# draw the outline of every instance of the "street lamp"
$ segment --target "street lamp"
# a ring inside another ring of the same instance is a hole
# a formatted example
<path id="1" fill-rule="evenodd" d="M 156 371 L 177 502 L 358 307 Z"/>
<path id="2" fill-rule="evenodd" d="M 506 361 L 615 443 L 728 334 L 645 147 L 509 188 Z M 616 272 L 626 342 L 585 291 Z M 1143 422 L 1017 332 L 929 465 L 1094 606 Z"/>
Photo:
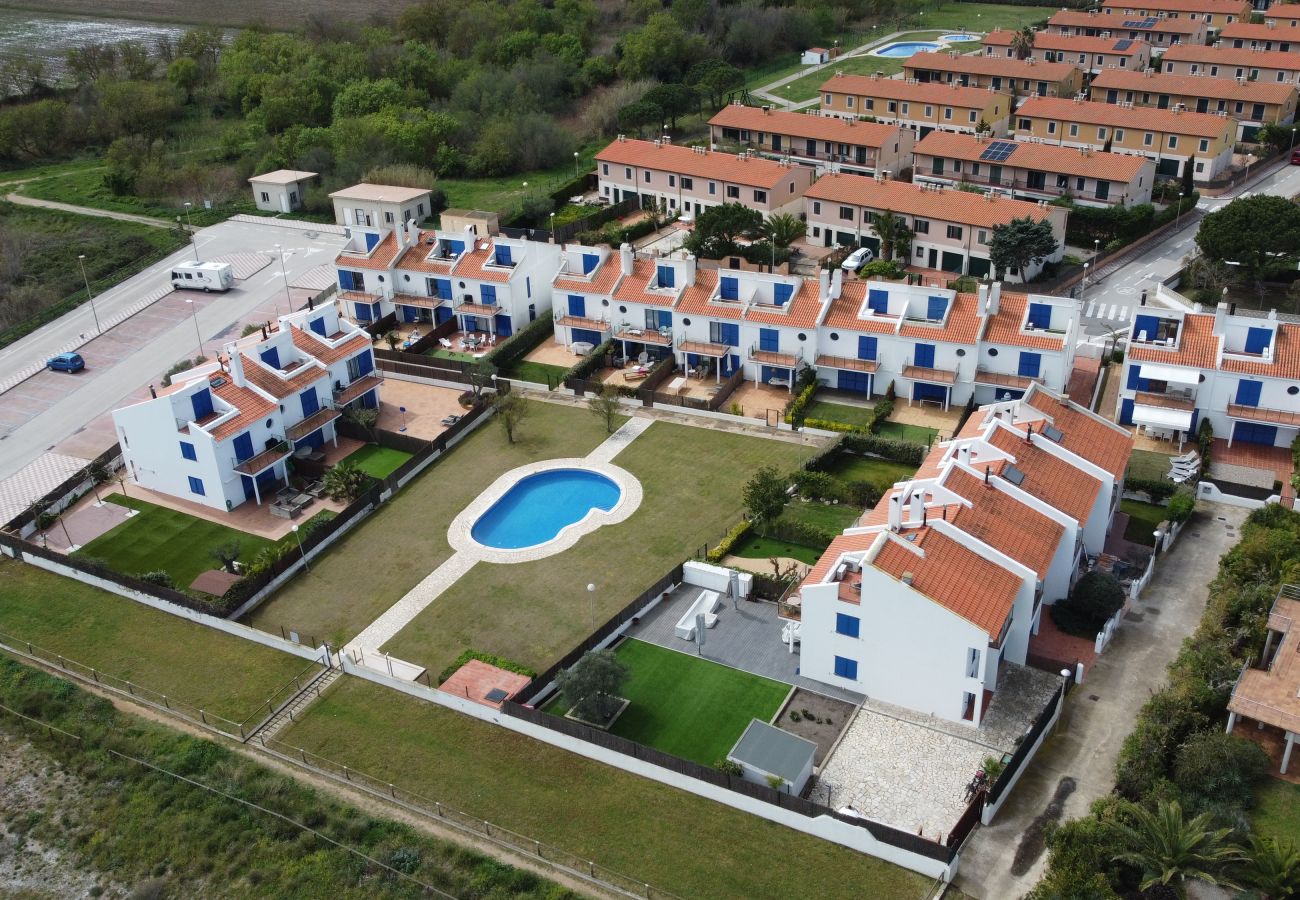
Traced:
<path id="1" fill-rule="evenodd" d="M 573 156 L 574 160 L 575 180 L 579 175 L 579 151 L 574 151 Z M 1294 128 L 1293 133 L 1294 135 Z"/>
<path id="2" fill-rule="evenodd" d="M 1081 284 L 1081 288 L 1080 301 L 1081 305 L 1085 303 L 1086 297 L 1087 278 L 1090 261 L 1088 261 L 1083 263 L 1083 276 Z"/>
<path id="3" fill-rule="evenodd" d="M 1178 204 L 1176 212 L 1175 227 L 1175 231 L 1177 231 L 1181 216 L 1181 207 L 1186 191 L 1180 191 L 1178 200 Z"/>
<path id="4" fill-rule="evenodd" d="M 590 602 L 591 628 L 594 633 L 595 627 L 595 595 L 596 587 L 594 583 L 590 583 L 586 586 L 589 594 Z"/>
<path id="5" fill-rule="evenodd" d="M 288 312 L 292 315 L 292 299 L 289 282 L 288 282 L 284 259 L 285 255 L 280 244 L 276 243 L 274 246 L 279 256 L 280 265 L 285 287 Z"/>
<path id="6" fill-rule="evenodd" d="M 301 538 L 299 532 L 299 525 L 295 523 L 292 526 L 292 530 L 295 536 L 304 565 L 304 571 L 309 571 L 309 566 L 307 562 L 307 558 L 303 549 Z"/>
<path id="7" fill-rule="evenodd" d="M 199 254 L 192 224 L 191 212 L 192 202 L 186 201 L 183 205 L 185 210 L 187 222 L 187 226 L 190 238 L 195 254 L 196 261 L 199 261 Z"/>
<path id="8" fill-rule="evenodd" d="M 200 358 L 204 356 L 205 352 L 197 318 L 197 309 L 194 305 L 193 299 L 186 298 L 185 302 L 190 305 L 191 310 L 196 332 L 196 337 L 198 341 L 199 351 Z"/>
<path id="9" fill-rule="evenodd" d="M 1297 127 L 1292 127 L 1291 132 L 1291 136 L 1290 151 L 1294 151 L 1295 142 L 1296 138 Z"/>
<path id="10" fill-rule="evenodd" d="M 102 334 L 102 329 L 98 319 L 93 297 L 84 266 L 85 254 L 78 255 L 79 264 L 87 292 L 89 302 L 95 322 L 97 334 Z"/>

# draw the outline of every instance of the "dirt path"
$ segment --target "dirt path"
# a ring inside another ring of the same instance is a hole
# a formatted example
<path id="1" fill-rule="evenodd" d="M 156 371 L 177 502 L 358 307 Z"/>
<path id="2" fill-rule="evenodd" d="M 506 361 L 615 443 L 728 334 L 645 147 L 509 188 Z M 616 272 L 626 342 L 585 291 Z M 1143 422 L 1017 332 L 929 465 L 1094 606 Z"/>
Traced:
<path id="1" fill-rule="evenodd" d="M 81 206 L 29 197 L 16 192 L 10 192 L 3 197 L 6 201 L 19 205 L 57 210 L 76 214 L 107 218 L 162 228 L 174 228 L 176 224 L 165 219 Z"/>

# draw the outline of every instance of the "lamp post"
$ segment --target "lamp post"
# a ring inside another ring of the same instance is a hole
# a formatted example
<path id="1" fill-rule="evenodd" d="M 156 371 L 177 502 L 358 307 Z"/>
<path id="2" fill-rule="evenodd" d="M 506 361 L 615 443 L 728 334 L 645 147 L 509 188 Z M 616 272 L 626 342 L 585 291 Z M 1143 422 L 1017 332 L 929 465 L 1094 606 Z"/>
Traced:
<path id="1" fill-rule="evenodd" d="M 274 245 L 278 255 L 286 292 L 287 309 L 290 314 L 292 313 L 292 298 L 285 265 L 284 254 L 281 244 L 278 243 Z"/>
<path id="2" fill-rule="evenodd" d="M 1185 191 L 1180 191 L 1178 200 L 1178 204 L 1176 212 L 1175 227 L 1175 231 L 1177 231 L 1181 217 L 1181 206 L 1185 195 Z"/>
<path id="3" fill-rule="evenodd" d="M 303 548 L 299 531 L 299 525 L 295 523 L 291 526 L 296 539 L 304 565 L 304 571 L 309 571 L 309 567 L 305 553 Z"/>
<path id="4" fill-rule="evenodd" d="M 579 151 L 574 151 L 573 155 L 574 161 L 575 179 L 579 177 Z M 1294 135 L 1294 128 L 1293 133 Z"/>
<path id="5" fill-rule="evenodd" d="M 199 356 L 203 357 L 205 353 L 204 347 L 197 319 L 197 310 L 192 299 L 187 298 L 185 302 L 190 306 L 196 332 L 196 337 L 198 341 L 199 351 Z"/>
<path id="6" fill-rule="evenodd" d="M 97 334 L 102 334 L 102 329 L 98 319 L 93 297 L 84 266 L 85 254 L 78 255 L 79 264 L 87 292 L 88 297 L 95 323 Z"/>
<path id="7" fill-rule="evenodd" d="M 200 259 L 196 241 L 193 230 L 191 214 L 192 202 L 186 201 L 183 205 L 185 210 L 188 230 L 190 238 L 195 254 L 196 262 Z"/>
<path id="8" fill-rule="evenodd" d="M 1295 142 L 1296 138 L 1297 128 L 1293 126 L 1291 130 L 1291 141 L 1290 145 L 1289 152 L 1294 151 Z"/>
<path id="9" fill-rule="evenodd" d="M 1081 305 L 1086 304 L 1086 296 L 1087 278 L 1090 261 L 1086 261 L 1083 265 L 1083 277 L 1081 283 L 1081 290 L 1080 301 Z"/>
<path id="10" fill-rule="evenodd" d="M 594 583 L 590 583 L 587 585 L 590 601 L 590 606 L 591 626 L 593 633 L 595 629 L 595 595 L 596 587 Z"/>

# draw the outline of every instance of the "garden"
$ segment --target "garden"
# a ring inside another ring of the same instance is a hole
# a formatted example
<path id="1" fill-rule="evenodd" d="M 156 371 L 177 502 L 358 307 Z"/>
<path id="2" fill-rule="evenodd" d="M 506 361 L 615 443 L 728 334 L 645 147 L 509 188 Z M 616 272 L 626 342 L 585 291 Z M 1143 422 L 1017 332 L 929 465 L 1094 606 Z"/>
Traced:
<path id="1" fill-rule="evenodd" d="M 366 444 L 345 458 L 345 461 L 354 465 L 368 476 L 380 480 L 391 474 L 412 458 L 413 454 L 403 451 L 374 444 Z"/>

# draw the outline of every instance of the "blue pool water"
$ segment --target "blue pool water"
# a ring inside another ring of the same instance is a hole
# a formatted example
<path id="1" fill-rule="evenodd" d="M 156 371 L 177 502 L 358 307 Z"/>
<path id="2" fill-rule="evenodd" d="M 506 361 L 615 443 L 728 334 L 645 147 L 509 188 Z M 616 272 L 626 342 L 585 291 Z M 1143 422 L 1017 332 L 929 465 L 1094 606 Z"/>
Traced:
<path id="1" fill-rule="evenodd" d="M 980 35 L 969 33 L 951 33 L 939 36 L 938 40 L 947 43 L 968 42 L 972 42 L 980 40 Z"/>
<path id="2" fill-rule="evenodd" d="M 471 535 L 479 544 L 500 549 L 519 549 L 543 543 L 556 537 L 563 528 L 581 520 L 593 509 L 611 510 L 621 498 L 621 490 L 614 481 L 598 473 L 576 469 L 556 469 L 527 476 L 519 481 L 475 522 L 471 529 Z"/>
<path id="3" fill-rule="evenodd" d="M 896 42 L 888 45 L 874 52 L 876 56 L 895 58 L 906 58 L 920 52 L 929 51 L 935 51 L 941 49 L 941 44 L 933 42 Z"/>

